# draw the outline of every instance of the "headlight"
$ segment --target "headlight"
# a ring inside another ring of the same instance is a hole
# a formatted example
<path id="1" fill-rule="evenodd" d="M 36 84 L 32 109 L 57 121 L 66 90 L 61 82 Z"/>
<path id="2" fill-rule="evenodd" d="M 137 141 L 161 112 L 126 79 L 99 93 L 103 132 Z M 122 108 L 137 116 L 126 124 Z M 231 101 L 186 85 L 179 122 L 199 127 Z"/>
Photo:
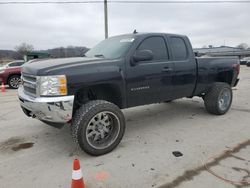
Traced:
<path id="1" fill-rule="evenodd" d="M 67 83 L 66 76 L 64 75 L 57 75 L 55 76 L 39 76 L 38 79 L 38 83 L 39 87 L 38 89 L 41 97 L 42 96 L 54 96 L 67 95 Z"/>

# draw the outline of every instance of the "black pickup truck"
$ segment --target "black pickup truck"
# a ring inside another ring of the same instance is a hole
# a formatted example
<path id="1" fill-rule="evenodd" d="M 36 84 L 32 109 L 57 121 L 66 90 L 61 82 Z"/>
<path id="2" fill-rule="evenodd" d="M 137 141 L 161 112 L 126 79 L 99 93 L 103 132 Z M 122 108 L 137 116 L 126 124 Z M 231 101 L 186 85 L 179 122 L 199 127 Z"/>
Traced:
<path id="1" fill-rule="evenodd" d="M 26 64 L 22 68 L 22 83 L 18 91 L 21 106 L 24 112 L 28 116 L 36 118 L 43 122 L 59 128 L 65 124 L 70 124 L 74 141 L 86 152 L 92 155 L 101 155 L 110 152 L 118 145 L 122 138 L 125 130 L 125 119 L 121 109 L 142 105 L 169 101 L 185 97 L 191 98 L 195 96 L 202 97 L 207 111 L 213 114 L 220 115 L 225 114 L 230 108 L 232 101 L 232 87 L 237 86 L 240 66 L 238 59 L 228 58 L 195 58 L 189 39 L 185 36 L 173 34 L 155 33 L 138 33 L 117 36 L 106 39 L 86 53 L 85 57 L 54 59 L 48 59 Z"/>

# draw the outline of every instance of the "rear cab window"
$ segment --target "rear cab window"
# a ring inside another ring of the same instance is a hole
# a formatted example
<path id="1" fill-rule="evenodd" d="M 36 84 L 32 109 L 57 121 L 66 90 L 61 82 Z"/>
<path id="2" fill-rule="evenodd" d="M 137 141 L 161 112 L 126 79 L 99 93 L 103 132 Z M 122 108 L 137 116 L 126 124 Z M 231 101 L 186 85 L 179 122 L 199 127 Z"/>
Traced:
<path id="1" fill-rule="evenodd" d="M 183 38 L 179 37 L 170 37 L 170 43 L 171 47 L 172 55 L 173 60 L 176 61 L 186 60 L 188 57 L 188 53 L 186 44 Z"/>

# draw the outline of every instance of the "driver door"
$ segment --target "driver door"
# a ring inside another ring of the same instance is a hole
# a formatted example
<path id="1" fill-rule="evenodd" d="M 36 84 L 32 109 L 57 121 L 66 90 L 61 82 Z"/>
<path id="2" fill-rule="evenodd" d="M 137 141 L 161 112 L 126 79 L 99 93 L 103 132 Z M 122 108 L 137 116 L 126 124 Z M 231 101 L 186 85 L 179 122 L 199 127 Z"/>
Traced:
<path id="1" fill-rule="evenodd" d="M 138 62 L 133 63 L 134 65 L 129 64 L 127 71 L 127 78 L 126 82 L 127 92 L 127 103 L 129 107 L 140 105 L 160 102 L 166 100 L 170 100 L 172 93 L 172 85 L 174 69 L 173 63 L 169 61 L 169 57 L 168 50 L 166 43 L 165 36 L 151 36 L 144 39 L 140 42 L 134 53 L 135 55 L 138 50 L 148 50 L 152 51 L 153 55 L 153 59 L 144 61 Z"/>

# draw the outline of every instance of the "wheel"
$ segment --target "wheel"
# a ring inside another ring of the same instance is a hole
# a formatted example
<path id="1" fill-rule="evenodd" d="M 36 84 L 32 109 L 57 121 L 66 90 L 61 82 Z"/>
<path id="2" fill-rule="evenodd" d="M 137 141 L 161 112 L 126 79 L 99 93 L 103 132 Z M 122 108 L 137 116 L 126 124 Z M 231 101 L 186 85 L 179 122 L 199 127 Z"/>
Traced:
<path id="1" fill-rule="evenodd" d="M 21 82 L 20 75 L 15 75 L 11 76 L 8 80 L 8 84 L 11 89 L 18 89 L 20 82 Z"/>
<path id="2" fill-rule="evenodd" d="M 204 101 L 206 110 L 210 113 L 218 115 L 222 115 L 226 113 L 229 109 L 231 105 L 233 96 L 232 91 L 232 90 L 229 84 L 225 83 L 223 83 L 217 82 L 219 83 L 215 83 L 213 87 L 211 89 L 205 96 Z"/>
<path id="3" fill-rule="evenodd" d="M 124 134 L 125 130 L 125 119 L 123 114 L 119 108 L 115 105 L 109 102 L 102 100 L 93 100 L 95 101 L 90 101 L 80 107 L 76 112 L 73 118 L 72 125 L 72 136 L 74 141 L 83 150 L 88 154 L 96 156 L 105 154 L 113 150 L 120 142 Z"/>

